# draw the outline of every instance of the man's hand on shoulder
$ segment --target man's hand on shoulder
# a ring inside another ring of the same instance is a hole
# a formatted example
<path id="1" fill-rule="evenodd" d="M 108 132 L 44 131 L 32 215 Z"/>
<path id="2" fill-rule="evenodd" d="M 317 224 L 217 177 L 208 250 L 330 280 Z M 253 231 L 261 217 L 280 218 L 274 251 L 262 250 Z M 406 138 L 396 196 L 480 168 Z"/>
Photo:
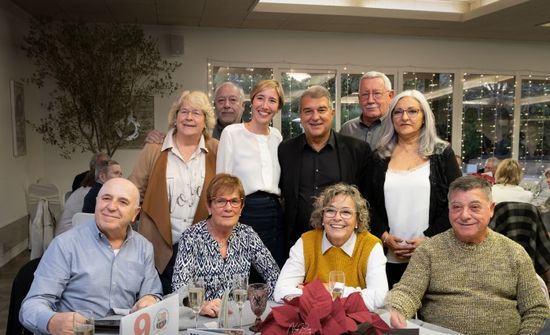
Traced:
<path id="1" fill-rule="evenodd" d="M 48 331 L 53 335 L 69 334 L 73 334 L 73 320 L 75 316 L 76 312 L 64 312 L 62 313 L 56 313 L 52 316 L 48 322 Z"/>
<path id="2" fill-rule="evenodd" d="M 161 300 L 159 298 L 153 295 L 145 295 L 135 303 L 130 312 L 134 312 L 140 309 L 150 306 Z"/>
<path id="3" fill-rule="evenodd" d="M 162 144 L 164 140 L 165 136 L 165 134 L 164 133 L 157 130 L 151 130 L 147 135 L 145 139 L 145 143 L 156 144 Z"/>

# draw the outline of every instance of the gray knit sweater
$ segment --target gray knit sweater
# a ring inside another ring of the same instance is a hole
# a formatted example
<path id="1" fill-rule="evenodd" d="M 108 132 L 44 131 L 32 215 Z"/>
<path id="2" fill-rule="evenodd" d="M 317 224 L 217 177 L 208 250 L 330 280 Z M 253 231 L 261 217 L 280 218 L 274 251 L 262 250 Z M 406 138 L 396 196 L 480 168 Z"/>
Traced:
<path id="1" fill-rule="evenodd" d="M 418 309 L 420 319 L 428 322 L 446 327 L 465 334 L 536 334 L 550 314 L 545 298 L 536 277 L 531 260 L 523 248 L 515 242 L 489 229 L 488 238 L 480 244 L 466 244 L 457 240 L 452 228 L 424 242 L 415 252 L 400 282 L 391 290 L 390 299 L 392 306 L 410 319 Z"/>

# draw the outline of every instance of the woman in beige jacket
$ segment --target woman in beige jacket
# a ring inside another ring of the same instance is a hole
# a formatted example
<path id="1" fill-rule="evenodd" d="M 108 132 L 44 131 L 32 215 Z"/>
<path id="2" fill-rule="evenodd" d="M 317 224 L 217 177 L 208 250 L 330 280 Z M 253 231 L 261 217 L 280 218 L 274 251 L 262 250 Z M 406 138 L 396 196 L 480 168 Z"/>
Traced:
<path id="1" fill-rule="evenodd" d="M 139 188 L 143 203 L 138 231 L 154 245 L 155 263 L 163 285 L 164 294 L 172 293 L 171 282 L 175 258 L 181 233 L 191 225 L 208 217 L 208 211 L 206 207 L 206 188 L 216 171 L 216 160 L 218 141 L 211 136 L 215 121 L 214 112 L 206 94 L 200 91 L 184 91 L 169 112 L 169 130 L 162 144 L 146 144 L 139 157 L 132 173 L 129 178 Z"/>

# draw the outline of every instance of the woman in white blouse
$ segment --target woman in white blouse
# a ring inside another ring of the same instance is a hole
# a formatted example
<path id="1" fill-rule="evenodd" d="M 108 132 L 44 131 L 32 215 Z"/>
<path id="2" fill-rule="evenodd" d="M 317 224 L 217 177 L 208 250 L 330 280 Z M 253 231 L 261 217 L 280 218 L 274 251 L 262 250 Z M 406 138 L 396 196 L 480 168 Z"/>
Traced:
<path id="1" fill-rule="evenodd" d="M 388 262 L 386 271 L 390 288 L 399 281 L 407 266 L 408 261 L 416 249 L 425 239 L 449 229 L 447 193 L 449 184 L 461 175 L 453 150 L 448 143 L 437 136 L 435 118 L 427 100 L 421 92 L 414 90 L 407 90 L 394 97 L 390 105 L 388 116 L 382 122 L 382 133 L 367 174 L 368 178 L 366 190 L 372 216 L 371 231 L 380 238 L 387 249 Z"/>
<path id="2" fill-rule="evenodd" d="M 510 159 L 504 159 L 498 166 L 495 175 L 495 184 L 492 188 L 492 195 L 493 201 L 497 204 L 501 202 L 519 202 L 530 203 L 533 198 L 533 193 L 522 188 L 519 184 L 523 176 L 522 168 L 516 160 Z"/>
<path id="3" fill-rule="evenodd" d="M 327 286 L 330 271 L 342 271 L 346 274 L 343 298 L 354 292 L 360 292 L 369 310 L 374 310 L 383 306 L 384 298 L 388 290 L 388 285 L 385 273 L 386 258 L 382 246 L 381 241 L 368 231 L 369 215 L 366 201 L 360 194 L 355 186 L 339 183 L 326 188 L 315 201 L 310 223 L 314 229 L 304 233 L 291 249 L 289 258 L 282 269 L 275 287 L 274 299 L 279 302 L 285 297 L 301 294 L 303 286 L 314 279 L 319 278 Z"/>
<path id="4" fill-rule="evenodd" d="M 255 84 L 250 94 L 252 118 L 249 122 L 227 126 L 222 133 L 220 140 L 216 166 L 217 173 L 227 173 L 238 177 L 243 182 L 246 198 L 240 221 L 252 227 L 258 234 L 280 267 L 284 261 L 283 245 L 282 240 L 282 209 L 279 201 L 280 191 L 278 186 L 280 174 L 280 168 L 277 155 L 277 148 L 282 139 L 280 132 L 276 128 L 270 127 L 273 117 L 281 110 L 284 103 L 284 96 L 282 86 L 276 80 L 263 80 Z"/>

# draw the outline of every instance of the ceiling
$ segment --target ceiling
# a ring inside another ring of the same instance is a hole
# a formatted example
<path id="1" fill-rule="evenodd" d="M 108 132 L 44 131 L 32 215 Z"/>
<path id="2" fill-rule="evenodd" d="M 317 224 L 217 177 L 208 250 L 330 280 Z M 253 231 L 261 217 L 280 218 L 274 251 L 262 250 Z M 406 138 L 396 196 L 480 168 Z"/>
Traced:
<path id="1" fill-rule="evenodd" d="M 193 27 L 205 27 L 249 29 L 294 30 L 307 31 L 388 34 L 453 38 L 496 39 L 523 41 L 550 41 L 550 28 L 540 27 L 542 23 L 550 22 L 550 0 L 341 0 L 293 0 L 295 4 L 288 4 L 286 0 L 48 0 L 10 0 L 31 15 L 45 15 L 63 19 L 104 22 L 134 23 L 152 25 L 179 25 Z"/>

